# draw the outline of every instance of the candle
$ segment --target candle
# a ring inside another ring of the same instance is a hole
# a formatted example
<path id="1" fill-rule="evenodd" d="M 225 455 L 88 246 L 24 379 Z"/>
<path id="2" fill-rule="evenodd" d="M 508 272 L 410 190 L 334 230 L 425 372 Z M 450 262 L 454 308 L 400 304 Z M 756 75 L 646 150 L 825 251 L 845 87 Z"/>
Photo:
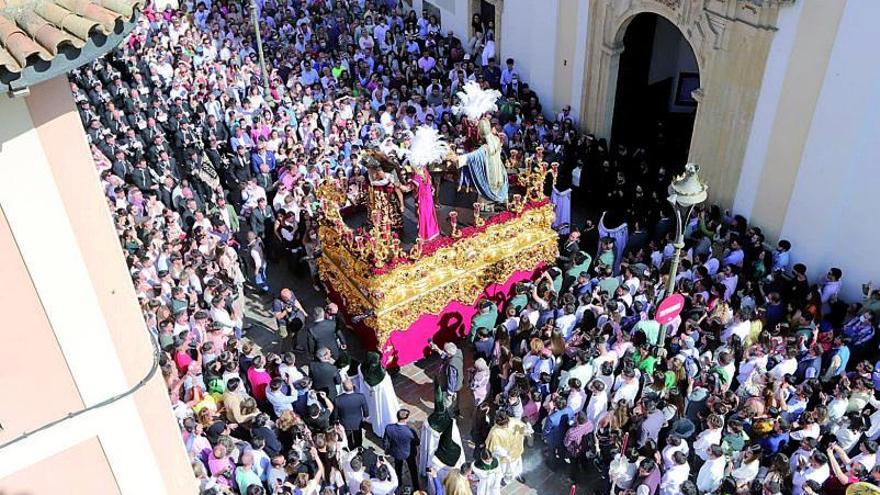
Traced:
<path id="1" fill-rule="evenodd" d="M 457 227 L 457 219 L 458 215 L 457 211 L 452 210 L 449 214 L 449 220 L 451 227 L 451 235 L 454 237 L 458 237 L 459 233 Z"/>

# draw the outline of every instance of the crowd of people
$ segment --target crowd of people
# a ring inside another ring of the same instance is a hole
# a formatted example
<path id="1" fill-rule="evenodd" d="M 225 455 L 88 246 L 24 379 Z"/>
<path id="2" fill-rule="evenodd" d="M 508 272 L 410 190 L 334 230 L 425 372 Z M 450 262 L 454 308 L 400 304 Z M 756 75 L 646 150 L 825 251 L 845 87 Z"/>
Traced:
<path id="1" fill-rule="evenodd" d="M 792 261 L 794 247 L 784 239 L 768 250 L 761 229 L 716 207 L 699 207 L 686 227 L 686 245 L 674 288 L 685 297 L 685 309 L 676 320 L 661 326 L 654 313 L 667 288 L 675 224 L 664 202 L 665 188 L 676 171 L 656 144 L 633 150 L 579 133 L 569 106 L 553 117 L 519 76 L 514 60 L 496 61 L 493 24 L 474 17 L 468 41 L 441 30 L 438 18 L 406 10 L 394 0 L 266 0 L 257 2 L 269 76 L 263 81 L 246 3 L 204 0 L 157 12 L 148 3 L 129 41 L 110 55 L 73 73 L 71 84 L 146 321 L 163 353 L 162 371 L 202 493 L 383 495 L 421 489 L 433 495 L 499 494 L 505 484 L 524 480 L 522 457 L 527 449 L 541 449 L 550 468 L 595 474 L 595 491 L 641 495 L 842 493 L 853 482 L 879 482 L 880 379 L 875 322 L 880 313 L 880 292 L 866 285 L 865 300 L 848 305 L 837 299 L 843 273 L 832 267 L 823 277 Z M 540 149 L 562 162 L 557 189 L 574 188 L 574 198 L 608 212 L 581 225 L 564 224 L 559 263 L 531 283 L 520 283 L 504 306 L 482 301 L 468 340 L 434 348 L 441 358 L 432 413 L 417 430 L 375 353 L 354 362 L 344 334 L 345 322 L 331 304 L 306 309 L 290 289 L 279 290 L 270 308 L 284 341 L 276 352 L 260 349 L 247 337 L 244 302 L 248 293 L 269 293 L 267 266 L 304 271 L 319 290 L 316 186 L 324 180 L 343 181 L 355 201 L 368 176 L 358 154 L 389 139 L 401 143 L 418 124 L 434 127 L 452 144 L 467 138 L 452 109 L 457 91 L 469 80 L 500 90 L 503 96 L 493 123 L 506 151 L 528 156 Z M 462 411 L 472 414 L 463 433 Z"/>

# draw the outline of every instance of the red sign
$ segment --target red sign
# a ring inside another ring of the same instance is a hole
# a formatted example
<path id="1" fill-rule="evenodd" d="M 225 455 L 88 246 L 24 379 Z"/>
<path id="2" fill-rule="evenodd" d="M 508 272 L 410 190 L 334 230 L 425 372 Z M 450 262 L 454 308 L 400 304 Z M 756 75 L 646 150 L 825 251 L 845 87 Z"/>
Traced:
<path id="1" fill-rule="evenodd" d="M 655 320 L 659 322 L 661 325 L 665 325 L 673 321 L 683 311 L 685 300 L 681 294 L 676 293 L 664 299 L 659 305 L 655 313 Z"/>

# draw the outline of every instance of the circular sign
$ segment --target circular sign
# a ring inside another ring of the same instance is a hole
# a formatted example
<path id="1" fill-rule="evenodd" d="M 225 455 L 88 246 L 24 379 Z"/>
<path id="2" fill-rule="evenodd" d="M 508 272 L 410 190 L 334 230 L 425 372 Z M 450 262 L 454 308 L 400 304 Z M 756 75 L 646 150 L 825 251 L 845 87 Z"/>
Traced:
<path id="1" fill-rule="evenodd" d="M 655 320 L 659 322 L 662 325 L 670 324 L 683 310 L 685 301 L 684 297 L 680 294 L 675 293 L 666 298 L 659 304 L 655 313 Z"/>

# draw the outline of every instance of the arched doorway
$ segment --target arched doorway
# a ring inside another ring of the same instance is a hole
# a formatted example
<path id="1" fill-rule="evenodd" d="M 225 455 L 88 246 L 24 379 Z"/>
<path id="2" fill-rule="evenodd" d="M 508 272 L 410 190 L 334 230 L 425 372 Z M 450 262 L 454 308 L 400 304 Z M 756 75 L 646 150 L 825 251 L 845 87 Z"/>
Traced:
<path id="1" fill-rule="evenodd" d="M 698 63 L 691 45 L 675 25 L 660 15 L 653 13 L 642 13 L 633 17 L 622 29 L 623 50 L 620 56 L 611 132 L 612 141 L 632 147 L 648 147 L 651 153 L 675 168 L 687 161 L 696 113 L 697 103 L 690 93 L 700 87 Z"/>

